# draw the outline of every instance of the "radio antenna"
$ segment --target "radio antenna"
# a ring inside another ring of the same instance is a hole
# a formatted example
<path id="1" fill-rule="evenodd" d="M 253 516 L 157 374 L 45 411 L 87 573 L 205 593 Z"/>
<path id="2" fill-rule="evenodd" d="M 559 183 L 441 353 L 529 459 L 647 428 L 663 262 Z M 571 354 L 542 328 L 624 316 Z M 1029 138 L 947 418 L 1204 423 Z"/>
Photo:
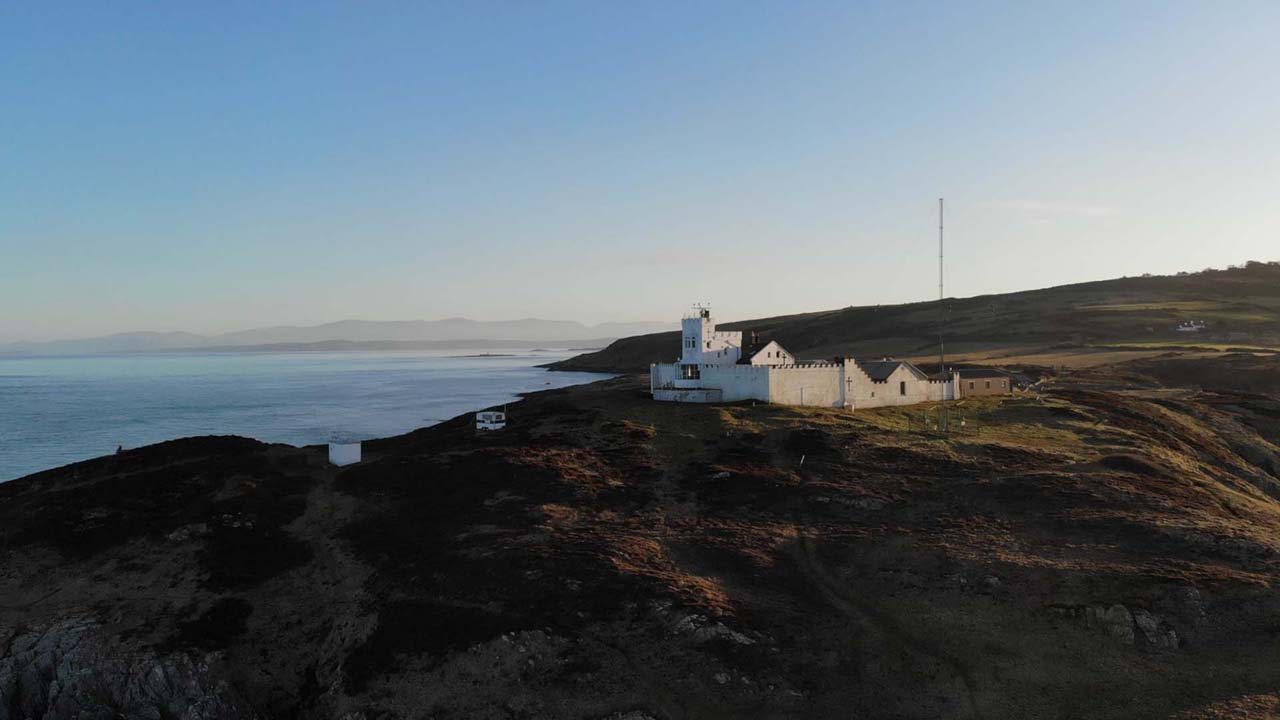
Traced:
<path id="1" fill-rule="evenodd" d="M 940 323 L 939 331 L 940 351 L 940 373 L 945 374 L 945 346 L 943 338 L 943 329 L 945 328 L 946 318 L 944 302 L 944 238 L 943 234 L 944 208 L 944 200 L 940 197 L 938 201 L 939 215 L 938 239 L 939 245 L 939 264 L 938 271 L 939 283 Z"/>
<path id="2" fill-rule="evenodd" d="M 946 319 L 944 285 L 944 202 L 942 197 L 938 199 L 938 221 L 939 265 L 938 269 L 939 287 L 939 305 L 940 323 L 939 327 L 940 379 L 946 384 L 947 376 L 945 362 L 945 349 L 944 332 L 946 325 Z M 947 431 L 949 424 L 946 393 L 944 383 L 942 398 L 942 409 L 940 415 L 941 430 Z M 952 385 L 954 393 L 956 389 L 953 378 Z"/>

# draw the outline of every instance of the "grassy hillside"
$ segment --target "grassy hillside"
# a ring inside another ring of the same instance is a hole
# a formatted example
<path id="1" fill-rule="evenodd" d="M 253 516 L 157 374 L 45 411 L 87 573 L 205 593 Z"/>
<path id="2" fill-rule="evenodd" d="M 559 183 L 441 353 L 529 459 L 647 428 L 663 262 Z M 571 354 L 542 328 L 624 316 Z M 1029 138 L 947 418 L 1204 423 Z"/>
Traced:
<path id="1" fill-rule="evenodd" d="M 945 437 L 920 429 L 927 406 L 859 411 L 743 404 L 719 406 L 652 402 L 634 377 L 542 393 L 511 405 L 507 431 L 478 437 L 468 416 L 365 446 L 365 462 L 338 471 L 324 463 L 323 448 L 272 446 L 237 438 L 191 439 L 142 448 L 0 484 L 0 694 L 15 717 L 421 718 L 647 720 L 686 718 L 1061 719 L 1264 718 L 1280 712 L 1280 535 L 1280 402 L 1263 394 L 1280 374 L 1280 357 L 1226 354 L 1210 359 L 1145 361 L 1076 372 L 1033 394 L 955 402 L 965 432 Z"/>
<path id="2" fill-rule="evenodd" d="M 904 357 L 936 354 L 940 330 L 944 333 L 949 355 L 972 353 L 995 349 L 1086 348 L 1121 345 L 1128 349 L 1150 350 L 1193 344 L 1209 347 L 1280 346 L 1280 263 L 1251 263 L 1245 268 L 1182 275 L 1117 279 L 1013 293 L 898 305 L 854 307 L 830 311 L 726 323 L 724 329 L 758 331 L 762 338 L 775 339 L 805 360 L 839 355 L 892 355 Z M 552 364 L 553 369 L 623 372 L 643 371 L 653 362 L 670 362 L 679 355 L 680 341 L 677 331 L 624 338 L 599 351 Z M 1204 321 L 1209 327 L 1200 333 L 1179 333 L 1174 327 L 1186 320 Z"/>

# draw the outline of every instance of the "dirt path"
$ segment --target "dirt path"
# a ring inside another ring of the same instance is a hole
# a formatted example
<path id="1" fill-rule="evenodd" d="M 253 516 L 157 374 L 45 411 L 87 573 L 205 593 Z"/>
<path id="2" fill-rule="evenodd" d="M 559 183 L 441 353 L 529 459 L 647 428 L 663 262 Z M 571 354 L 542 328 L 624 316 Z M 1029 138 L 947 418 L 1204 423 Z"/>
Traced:
<path id="1" fill-rule="evenodd" d="M 335 490 L 334 483 L 338 470 L 322 463 L 311 470 L 317 482 L 308 495 L 305 511 L 284 529 L 311 547 L 314 556 L 309 563 L 257 589 L 253 594 L 254 612 L 250 624 L 251 643 L 244 650 L 269 672 L 278 668 L 302 669 L 304 675 L 276 678 L 271 691 L 273 709 L 292 704 L 305 713 L 318 706 L 342 702 L 343 664 L 350 648 L 365 638 L 376 625 L 377 617 L 366 610 L 364 585 L 371 571 L 350 552 L 340 537 L 341 528 L 352 518 L 358 500 Z M 307 587 L 304 597 L 289 588 Z"/>
<path id="2" fill-rule="evenodd" d="M 923 658 L 942 667 L 963 687 L 962 697 L 967 706 L 970 717 L 981 720 L 983 716 L 976 699 L 976 684 L 971 669 L 962 661 L 937 644 L 920 637 L 908 630 L 896 616 L 857 594 L 826 568 L 816 556 L 811 539 L 806 530 L 809 525 L 799 509 L 791 511 L 797 539 L 797 555 L 801 569 L 827 602 L 859 628 L 877 634 L 879 638 L 851 638 L 854 656 L 861 661 L 868 653 L 868 645 L 874 644 L 875 640 L 915 658 Z M 805 473 L 803 477 L 806 482 L 809 476 Z"/>

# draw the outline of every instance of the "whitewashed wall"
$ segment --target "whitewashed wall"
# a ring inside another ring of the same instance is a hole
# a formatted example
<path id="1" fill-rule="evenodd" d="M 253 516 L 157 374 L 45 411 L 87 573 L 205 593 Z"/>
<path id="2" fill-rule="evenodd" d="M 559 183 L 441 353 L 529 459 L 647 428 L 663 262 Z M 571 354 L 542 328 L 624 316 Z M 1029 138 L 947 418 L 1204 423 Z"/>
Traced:
<path id="1" fill-rule="evenodd" d="M 769 368 L 763 366 L 741 365 L 704 365 L 701 370 L 703 387 L 721 389 L 723 400 L 729 402 L 751 399 L 763 400 L 767 401 L 769 397 Z"/>
<path id="2" fill-rule="evenodd" d="M 700 366 L 700 378 L 696 380 L 681 379 L 680 365 L 670 364 L 656 364 L 651 366 L 651 391 L 657 392 L 666 389 L 690 390 L 695 389 L 711 389 L 718 390 L 717 400 L 729 402 L 751 399 L 767 401 L 769 396 L 769 368 L 764 366 L 704 364 Z M 678 397 L 686 402 L 702 396 L 692 393 L 683 393 Z M 663 397 L 676 397 L 673 393 L 663 391 Z"/>
<path id="3" fill-rule="evenodd" d="M 768 401 L 780 404 L 837 407 L 843 406 L 843 396 L 841 384 L 842 369 L 840 365 L 823 363 L 808 365 L 762 366 L 768 369 L 769 379 Z"/>
<path id="4" fill-rule="evenodd" d="M 695 317 L 682 319 L 682 343 L 681 362 L 687 364 L 735 364 L 741 356 L 742 335 L 741 331 L 717 331 L 715 321 L 710 318 Z M 688 347 L 691 340 L 694 347 Z"/>
<path id="5" fill-rule="evenodd" d="M 953 381 L 940 382 L 920 378 L 905 366 L 900 366 L 886 381 L 874 382 L 852 359 L 840 363 L 819 363 L 794 365 L 700 364 L 700 379 L 682 379 L 680 364 L 656 364 L 651 366 L 651 388 L 656 398 L 692 402 L 730 402 L 753 399 L 781 404 L 835 407 L 850 407 L 854 409 L 911 404 L 955 398 Z M 718 391 L 705 393 L 674 391 L 704 389 Z M 900 384 L 905 383 L 905 395 Z"/>
<path id="6" fill-rule="evenodd" d="M 954 387 L 951 381 L 934 381 L 919 378 L 905 366 L 900 366 L 887 380 L 879 382 L 872 380 L 852 359 L 844 361 L 845 387 L 845 403 L 855 409 L 886 406 L 905 405 L 954 398 Z M 902 382 L 906 383 L 906 394 L 902 394 Z"/>
<path id="7" fill-rule="evenodd" d="M 795 357 L 784 349 L 782 346 L 775 341 L 771 341 L 751 356 L 750 360 L 751 364 L 758 365 L 792 365 L 796 364 Z"/>
<path id="8" fill-rule="evenodd" d="M 650 369 L 650 390 L 654 391 L 660 388 L 672 385 L 675 379 L 678 375 L 678 365 L 663 363 L 661 364 L 651 364 Z"/>

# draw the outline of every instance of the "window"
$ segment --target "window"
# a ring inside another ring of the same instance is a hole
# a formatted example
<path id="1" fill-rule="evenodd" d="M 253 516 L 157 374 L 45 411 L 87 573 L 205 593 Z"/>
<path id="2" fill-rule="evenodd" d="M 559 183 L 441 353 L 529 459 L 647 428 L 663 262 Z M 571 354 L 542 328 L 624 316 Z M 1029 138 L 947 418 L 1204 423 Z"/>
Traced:
<path id="1" fill-rule="evenodd" d="M 972 390 L 974 389 L 975 385 L 976 384 L 972 381 L 970 381 L 969 384 L 969 389 Z"/>
<path id="2" fill-rule="evenodd" d="M 990 381 L 988 380 L 985 385 L 986 389 L 990 389 L 991 385 L 990 386 Z"/>
<path id="3" fill-rule="evenodd" d="M 900 381 L 900 395 L 906 395 L 906 382 L 904 381 Z"/>

